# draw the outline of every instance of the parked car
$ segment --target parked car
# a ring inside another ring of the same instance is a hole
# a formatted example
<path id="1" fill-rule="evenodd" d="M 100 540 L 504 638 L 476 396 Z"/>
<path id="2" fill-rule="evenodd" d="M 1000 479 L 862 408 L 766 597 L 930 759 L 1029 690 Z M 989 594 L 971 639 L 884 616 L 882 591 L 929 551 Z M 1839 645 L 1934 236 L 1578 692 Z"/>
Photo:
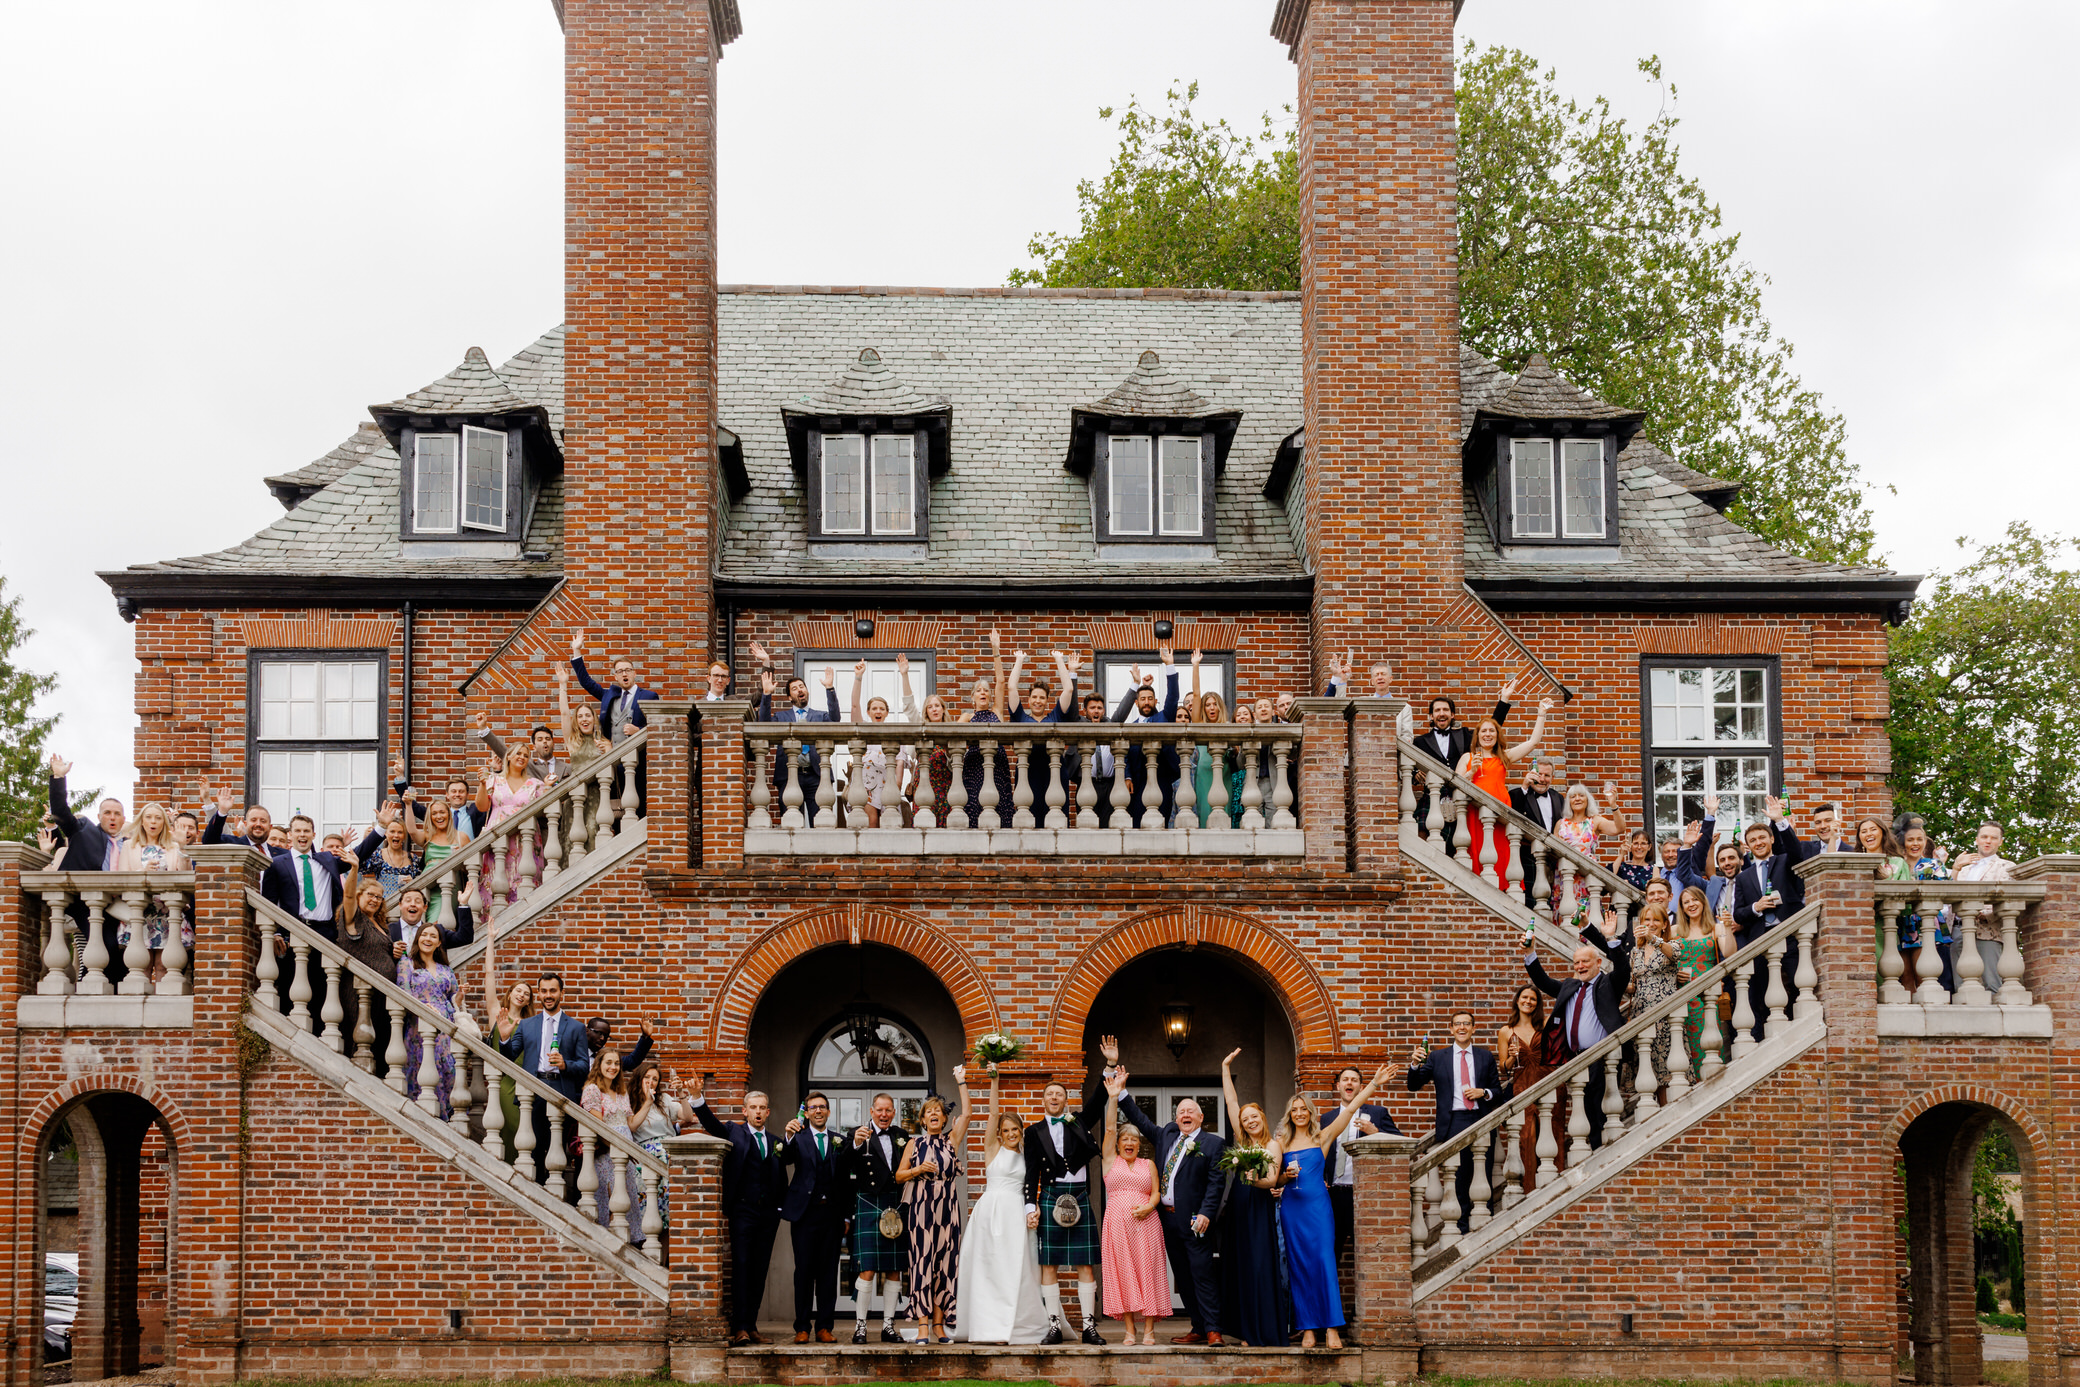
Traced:
<path id="1" fill-rule="evenodd" d="M 79 1258 L 77 1253 L 48 1252 L 45 1259 L 45 1290 L 44 1335 L 46 1359 L 69 1358 L 72 1350 L 72 1330 L 77 1311 Z"/>

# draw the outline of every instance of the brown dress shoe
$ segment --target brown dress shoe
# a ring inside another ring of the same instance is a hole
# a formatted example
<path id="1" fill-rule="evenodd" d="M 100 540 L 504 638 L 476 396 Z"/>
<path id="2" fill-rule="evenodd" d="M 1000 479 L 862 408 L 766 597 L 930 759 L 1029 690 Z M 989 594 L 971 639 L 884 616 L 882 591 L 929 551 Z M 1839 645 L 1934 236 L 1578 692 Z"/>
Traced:
<path id="1" fill-rule="evenodd" d="M 805 1344 L 809 1343 L 811 1337 L 809 1331 L 798 1331 L 794 1337 L 795 1344 Z"/>
<path id="2" fill-rule="evenodd" d="M 1198 1345 L 1208 1342 L 1207 1336 L 1201 1334 L 1195 1331 L 1171 1338 L 1170 1343 L 1177 1345 Z"/>
<path id="3" fill-rule="evenodd" d="M 750 1342 L 757 1345 L 765 1345 L 772 1342 L 761 1333 L 755 1330 L 747 1331 L 747 1336 Z"/>
<path id="4" fill-rule="evenodd" d="M 733 1334 L 729 1342 L 732 1347 L 740 1347 L 749 1346 L 752 1342 L 750 1333 L 740 1330 Z"/>
<path id="5" fill-rule="evenodd" d="M 818 1330 L 816 1336 L 817 1343 L 829 1344 L 835 1342 L 835 1337 L 833 1331 L 829 1330 Z"/>
<path id="6" fill-rule="evenodd" d="M 1215 1347 L 1223 1346 L 1223 1342 L 1221 1334 L 1217 1332 L 1209 1332 L 1205 1337 L 1206 1346 Z"/>

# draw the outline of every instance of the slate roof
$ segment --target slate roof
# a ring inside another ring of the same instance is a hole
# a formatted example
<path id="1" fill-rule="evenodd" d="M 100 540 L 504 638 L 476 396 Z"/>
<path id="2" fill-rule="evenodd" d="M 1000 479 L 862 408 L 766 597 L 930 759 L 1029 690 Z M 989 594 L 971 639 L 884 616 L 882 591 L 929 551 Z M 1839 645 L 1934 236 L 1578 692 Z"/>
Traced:
<path id="1" fill-rule="evenodd" d="M 447 375 L 393 402 L 369 406 L 369 412 L 379 418 L 391 414 L 482 414 L 491 415 L 530 412 L 539 407 L 537 403 L 520 397 L 500 374 L 494 371 L 481 347 L 469 347 L 462 362 Z"/>
<path id="2" fill-rule="evenodd" d="M 314 461 L 290 472 L 267 477 L 264 482 L 289 510 L 338 479 L 354 466 L 372 456 L 387 453 L 395 466 L 396 454 L 378 426 L 372 421 L 363 421 L 350 437 Z"/>
<path id="3" fill-rule="evenodd" d="M 805 392 L 784 402 L 782 413 L 809 416 L 913 416 L 949 412 L 949 404 L 945 397 L 921 394 L 888 367 L 874 347 L 863 347 L 841 376 L 819 391 Z"/>
<path id="4" fill-rule="evenodd" d="M 1643 412 L 1624 409 L 1598 399 L 1556 374 L 1542 354 L 1534 354 L 1513 381 L 1504 375 L 1478 404 L 1478 412 L 1509 419 L 1606 421 L 1636 424 L 1645 418 Z"/>
<path id="5" fill-rule="evenodd" d="M 1164 363 L 1154 350 L 1142 352 L 1132 372 L 1108 394 L 1078 409 L 1097 415 L 1149 418 L 1206 418 L 1235 415 L 1239 412 L 1213 403 L 1201 396 L 1180 378 L 1173 367 Z"/>

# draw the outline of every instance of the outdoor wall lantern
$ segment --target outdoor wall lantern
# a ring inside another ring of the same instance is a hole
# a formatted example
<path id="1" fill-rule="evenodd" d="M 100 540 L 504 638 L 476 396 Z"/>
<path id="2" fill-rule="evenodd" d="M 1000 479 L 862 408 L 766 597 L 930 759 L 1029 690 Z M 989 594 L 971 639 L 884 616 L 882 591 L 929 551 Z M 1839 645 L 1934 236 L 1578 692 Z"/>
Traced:
<path id="1" fill-rule="evenodd" d="M 1165 1043 L 1175 1058 L 1180 1060 L 1189 1043 L 1193 1006 L 1183 1002 L 1173 1002 L 1161 1008 L 1161 1013 Z"/>
<path id="2" fill-rule="evenodd" d="M 876 628 L 873 619 L 862 618 L 855 621 L 855 636 L 862 641 L 872 641 Z"/>
<path id="3" fill-rule="evenodd" d="M 1153 636 L 1158 643 L 1170 641 L 1174 635 L 1174 626 L 1171 621 L 1159 619 L 1153 622 Z"/>

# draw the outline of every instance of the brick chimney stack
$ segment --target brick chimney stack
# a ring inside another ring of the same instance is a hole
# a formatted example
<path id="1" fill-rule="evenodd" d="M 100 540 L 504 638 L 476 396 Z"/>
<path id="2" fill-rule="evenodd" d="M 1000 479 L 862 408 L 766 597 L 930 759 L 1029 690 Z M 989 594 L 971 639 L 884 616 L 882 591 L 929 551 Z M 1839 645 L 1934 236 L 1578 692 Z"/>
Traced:
<path id="1" fill-rule="evenodd" d="M 592 622 L 588 651 L 603 673 L 609 657 L 632 656 L 654 687 L 663 679 L 670 695 L 691 693 L 678 676 L 709 650 L 713 604 L 709 577 L 716 536 L 716 316 L 715 77 L 722 50 L 740 29 L 735 0 L 562 0 L 566 50 L 566 467 L 565 565 L 572 592 Z"/>
<path id="2" fill-rule="evenodd" d="M 1318 576 L 1312 611 L 1317 688 L 1326 656 L 1356 647 L 1362 664 L 1381 654 L 1394 658 L 1399 689 L 1424 689 L 1445 663 L 1434 625 L 1463 590 L 1463 514 L 1459 433 L 1459 315 L 1456 278 L 1456 139 L 1454 97 L 1454 0 L 1280 0 L 1272 29 L 1297 63 L 1308 543 Z"/>

